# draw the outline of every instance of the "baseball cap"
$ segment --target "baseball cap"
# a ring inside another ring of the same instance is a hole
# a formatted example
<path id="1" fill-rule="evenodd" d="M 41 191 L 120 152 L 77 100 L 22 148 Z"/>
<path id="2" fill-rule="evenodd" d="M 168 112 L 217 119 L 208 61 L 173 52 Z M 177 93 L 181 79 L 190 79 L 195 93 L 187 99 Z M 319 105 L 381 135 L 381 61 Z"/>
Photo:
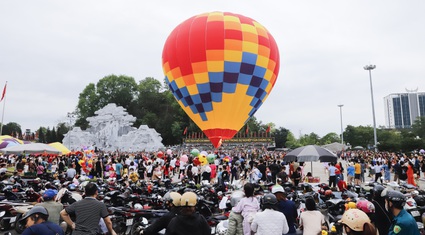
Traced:
<path id="1" fill-rule="evenodd" d="M 278 185 L 276 185 L 272 187 L 272 191 L 273 195 L 275 193 L 281 192 L 284 193 L 285 192 L 282 186 Z"/>
<path id="2" fill-rule="evenodd" d="M 49 189 L 47 189 L 43 194 L 43 199 L 46 200 L 52 200 L 57 194 L 58 193 L 57 190 Z"/>

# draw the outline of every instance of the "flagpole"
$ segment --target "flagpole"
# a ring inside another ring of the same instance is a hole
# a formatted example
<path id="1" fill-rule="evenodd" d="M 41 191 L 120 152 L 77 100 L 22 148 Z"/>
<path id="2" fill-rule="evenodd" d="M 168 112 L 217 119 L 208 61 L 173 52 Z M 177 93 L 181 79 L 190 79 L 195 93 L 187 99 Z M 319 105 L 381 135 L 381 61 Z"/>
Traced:
<path id="1" fill-rule="evenodd" d="M 2 135 L 3 125 L 4 114 L 5 106 L 6 101 L 5 90 L 7 86 L 7 80 L 3 91 L 2 96 L 4 95 L 3 99 L 4 97 L 3 109 L 1 122 L 0 131 L 0 135 Z"/>

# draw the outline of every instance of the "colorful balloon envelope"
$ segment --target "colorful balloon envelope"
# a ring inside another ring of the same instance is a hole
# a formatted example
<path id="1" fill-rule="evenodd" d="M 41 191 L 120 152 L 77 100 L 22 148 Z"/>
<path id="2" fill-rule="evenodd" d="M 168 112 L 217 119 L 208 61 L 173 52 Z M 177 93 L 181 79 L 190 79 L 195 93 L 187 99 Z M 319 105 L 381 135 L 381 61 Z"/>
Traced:
<path id="1" fill-rule="evenodd" d="M 279 52 L 275 41 L 266 28 L 254 20 L 244 16 L 227 12 L 211 12 L 192 17 L 177 26 L 168 37 L 164 46 L 162 58 L 163 69 L 169 88 L 182 108 L 207 136 L 216 148 L 220 146 L 223 140 L 231 139 L 257 111 L 269 95 L 276 81 L 279 70 Z"/>

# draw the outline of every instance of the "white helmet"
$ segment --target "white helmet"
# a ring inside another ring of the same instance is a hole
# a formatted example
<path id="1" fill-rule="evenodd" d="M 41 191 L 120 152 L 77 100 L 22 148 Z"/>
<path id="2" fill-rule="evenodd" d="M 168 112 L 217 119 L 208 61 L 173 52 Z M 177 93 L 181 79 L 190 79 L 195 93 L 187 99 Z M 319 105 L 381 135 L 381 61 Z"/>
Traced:
<path id="1" fill-rule="evenodd" d="M 236 206 L 239 202 L 244 196 L 244 192 L 240 191 L 235 191 L 231 194 L 231 197 L 230 202 L 232 207 Z"/>

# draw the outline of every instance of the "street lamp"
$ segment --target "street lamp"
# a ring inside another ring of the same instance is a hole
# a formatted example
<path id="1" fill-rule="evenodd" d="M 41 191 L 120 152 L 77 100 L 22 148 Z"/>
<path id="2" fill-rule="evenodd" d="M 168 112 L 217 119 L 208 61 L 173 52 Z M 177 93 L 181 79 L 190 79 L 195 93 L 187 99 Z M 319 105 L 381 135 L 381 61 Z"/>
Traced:
<path id="1" fill-rule="evenodd" d="M 340 114 L 341 130 L 341 144 L 344 144 L 343 133 L 343 126 L 342 111 L 342 107 L 345 105 L 341 104 L 340 105 L 336 105 L 340 108 Z"/>
<path id="2" fill-rule="evenodd" d="M 374 149 L 376 153 L 377 151 L 377 138 L 376 127 L 375 110 L 374 105 L 373 90 L 372 81 L 371 70 L 375 69 L 377 67 L 374 65 L 367 65 L 363 67 L 365 68 L 364 69 L 369 71 L 370 84 L 371 94 L 372 109 L 373 115 L 373 119 L 374 137 Z"/>

